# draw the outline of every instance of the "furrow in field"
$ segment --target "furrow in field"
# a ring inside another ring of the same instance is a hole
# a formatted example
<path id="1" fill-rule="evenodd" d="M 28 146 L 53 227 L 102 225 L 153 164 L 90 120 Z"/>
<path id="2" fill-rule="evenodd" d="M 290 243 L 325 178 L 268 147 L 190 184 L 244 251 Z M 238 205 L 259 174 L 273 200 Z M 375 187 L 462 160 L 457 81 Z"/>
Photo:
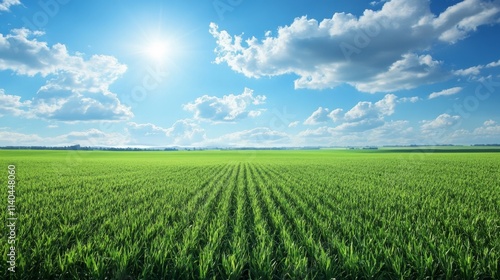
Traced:
<path id="1" fill-rule="evenodd" d="M 317 229 L 320 235 L 320 241 L 324 244 L 332 232 L 331 221 L 339 213 L 333 211 L 329 208 L 325 207 L 323 203 L 319 203 L 319 197 L 325 197 L 324 193 L 318 192 L 316 186 L 311 184 L 311 181 L 315 181 L 311 174 L 304 174 L 303 178 L 310 178 L 308 184 L 291 176 L 285 175 L 291 173 L 296 174 L 297 170 L 287 170 L 279 171 L 269 167 L 267 170 L 270 177 L 276 177 L 275 181 L 283 182 L 279 184 L 279 188 L 288 201 L 294 204 L 300 216 L 307 217 L 312 226 Z"/>
<path id="2" fill-rule="evenodd" d="M 150 174 L 144 173 L 142 178 L 129 177 L 128 175 L 113 183 L 124 186 L 113 191 L 108 183 L 101 186 L 102 191 L 87 199 L 93 198 L 86 203 L 92 206 L 93 212 L 92 219 L 84 219 L 88 222 L 78 224 L 78 228 L 66 227 L 61 229 L 68 233 L 59 234 L 65 240 L 73 240 L 67 236 L 73 232 L 90 233 L 84 235 L 85 239 L 80 236 L 75 236 L 76 241 L 72 243 L 71 247 L 61 245 L 60 248 L 67 248 L 59 256 L 69 264 L 76 259 L 88 259 L 90 255 L 96 254 L 109 260 L 108 269 L 118 269 L 122 266 L 126 266 L 130 269 L 141 269 L 138 264 L 124 263 L 124 259 L 135 259 L 139 263 L 154 259 L 153 264 L 161 260 L 160 255 L 172 254 L 173 244 L 165 245 L 167 240 L 172 240 L 174 235 L 179 235 L 183 229 L 177 218 L 181 212 L 171 206 L 171 202 L 166 200 L 174 198 L 179 201 L 183 196 L 172 191 L 172 186 L 159 185 L 170 177 L 170 173 L 147 180 Z M 204 198 L 203 192 L 210 192 L 210 185 L 208 181 L 195 190 L 199 191 L 200 199 Z M 129 252 L 125 244 L 137 244 L 136 250 Z M 85 225 L 96 227 L 91 230 L 85 230 Z M 164 200 L 167 203 L 150 203 Z M 94 248 L 90 252 L 86 248 Z M 148 248 L 154 248 L 154 253 Z"/>
<path id="3" fill-rule="evenodd" d="M 231 220 L 228 238 L 228 245 L 222 253 L 222 266 L 225 273 L 225 277 L 232 279 L 249 278 L 249 267 L 250 249 L 252 245 L 251 232 L 253 229 L 253 218 L 251 212 L 247 190 L 248 186 L 247 164 L 239 164 L 238 176 L 235 180 L 236 201 L 234 202 L 235 210 L 230 217 Z"/>
<path id="4" fill-rule="evenodd" d="M 231 169 L 231 174 L 228 176 L 228 180 L 222 182 L 219 186 L 222 192 L 217 206 L 206 210 L 213 213 L 206 228 L 203 232 L 202 238 L 198 244 L 198 248 L 202 248 L 199 252 L 197 259 L 198 267 L 198 277 L 201 279 L 210 278 L 220 274 L 221 258 L 223 248 L 226 246 L 225 241 L 231 238 L 231 232 L 228 230 L 233 219 L 235 205 L 236 186 L 239 175 L 239 165 L 233 165 Z"/>
<path id="5" fill-rule="evenodd" d="M 153 273 L 157 275 L 163 275 L 170 272 L 167 267 L 173 268 L 175 263 L 174 257 L 179 250 L 178 241 L 183 239 L 185 233 L 196 217 L 201 207 L 210 197 L 210 193 L 216 191 L 216 184 L 224 174 L 225 165 L 213 165 L 205 168 L 198 166 L 194 169 L 190 169 L 190 173 L 179 174 L 178 180 L 169 187 L 179 191 L 169 195 L 165 192 L 161 199 L 156 200 L 150 210 L 156 214 L 156 219 L 151 219 L 148 221 L 155 221 L 147 227 L 147 235 L 152 237 L 151 241 L 146 243 L 144 255 L 144 263 L 151 263 L 155 265 L 148 267 L 148 273 Z M 158 203 L 158 201 L 163 201 L 166 203 Z"/>
<path id="6" fill-rule="evenodd" d="M 264 174 L 268 180 L 272 180 L 278 182 L 272 190 L 273 195 L 289 223 L 296 234 L 296 238 L 306 245 L 306 249 L 311 262 L 309 265 L 311 271 L 316 270 L 320 278 L 332 278 L 338 270 L 338 251 L 335 247 L 336 242 L 336 238 L 332 233 L 330 224 L 330 220 L 334 219 L 333 215 L 329 215 L 317 209 L 318 204 L 306 190 L 310 190 L 315 187 L 303 184 L 296 185 L 286 178 L 285 171 L 281 172 L 275 169 L 269 168 L 264 171 Z"/>
<path id="7" fill-rule="evenodd" d="M 209 193 L 214 190 L 214 185 L 223 173 L 224 166 L 220 165 L 215 165 L 205 169 L 200 167 L 192 168 L 185 173 L 177 174 L 178 181 L 173 184 L 166 186 L 159 186 L 155 189 L 162 195 L 150 198 L 155 202 L 150 206 L 138 212 L 144 221 L 148 221 L 145 229 L 138 233 L 145 245 L 141 258 L 144 263 L 149 263 L 160 264 L 174 254 L 176 240 L 182 239 L 182 235 L 189 224 L 197 214 L 197 205 L 202 205 L 208 197 Z M 157 271 L 161 274 L 161 267 L 151 267 L 148 269 Z"/>
<path id="8" fill-rule="evenodd" d="M 339 227 L 339 223 L 336 219 L 339 215 L 343 215 L 346 211 L 341 209 L 342 200 L 338 197 L 342 195 L 341 192 L 332 194 L 333 190 L 330 188 L 324 186 L 312 185 L 311 181 L 316 183 L 318 178 L 321 178 L 322 173 L 316 172 L 312 173 L 307 167 L 303 168 L 296 168 L 287 171 L 279 172 L 272 168 L 267 168 L 268 172 L 270 172 L 271 176 L 275 176 L 280 180 L 287 183 L 283 184 L 284 189 L 288 189 L 287 193 L 292 196 L 296 197 L 298 204 L 303 204 L 301 208 L 311 209 L 316 214 L 320 216 L 320 220 L 316 219 L 321 224 L 325 224 L 324 221 L 328 221 L 326 230 L 331 234 L 342 235 L 343 229 Z M 311 178 L 308 182 L 296 179 L 299 177 L 302 178 Z M 294 174 L 294 176 L 289 176 L 285 174 Z M 326 172 L 329 170 L 326 169 L 321 172 Z"/>
<path id="9" fill-rule="evenodd" d="M 267 188 L 266 182 L 264 182 L 259 171 L 253 163 L 250 167 L 251 179 L 254 183 L 253 187 L 250 192 L 254 194 L 255 206 L 256 215 L 261 217 L 260 221 L 264 228 L 273 238 L 273 247 L 276 248 L 281 242 L 278 232 L 278 226 L 272 218 L 271 216 L 271 212 L 273 209 L 268 208 L 266 201 L 267 198 L 263 192 L 263 188 Z"/>
<path id="10" fill-rule="evenodd" d="M 250 278 L 255 279 L 272 279 L 275 274 L 277 260 L 276 253 L 276 246 L 279 242 L 279 238 L 274 239 L 274 237 L 278 237 L 271 228 L 268 222 L 269 220 L 268 213 L 261 196 L 259 188 L 259 182 L 256 177 L 257 175 L 253 164 L 246 164 L 247 183 L 248 185 L 245 191 L 245 197 L 249 198 L 249 206 L 252 210 L 249 214 L 249 219 L 253 218 L 253 224 L 251 228 L 248 224 L 247 229 L 251 236 L 250 263 Z"/>
<path id="11" fill-rule="evenodd" d="M 336 261 L 328 265 L 332 271 L 351 271 L 344 277 L 353 277 L 362 269 L 369 271 L 369 275 L 376 275 L 383 264 L 380 250 L 371 250 L 367 247 L 373 246 L 374 238 L 371 234 L 377 234 L 381 230 L 373 231 L 373 224 L 368 220 L 365 225 L 358 222 L 359 218 L 356 211 L 350 214 L 337 208 L 333 211 L 334 207 L 329 197 L 338 197 L 339 193 L 331 194 L 329 190 L 321 190 L 310 184 L 305 184 L 298 186 L 290 183 L 280 185 L 276 190 L 281 191 L 286 198 L 286 202 L 293 204 L 297 212 L 291 214 L 292 217 L 301 216 L 305 215 L 314 232 L 320 237 L 321 246 L 327 250 L 326 252 Z M 321 247 L 316 246 L 317 253 L 312 252 L 317 258 L 318 263 L 325 264 L 324 253 Z M 281 175 L 287 172 L 279 172 L 269 168 L 269 173 L 283 180 L 287 177 Z M 363 264 L 358 263 L 360 255 L 369 260 Z M 356 219 L 356 223 L 349 222 Z M 340 207 L 337 203 L 336 207 Z M 323 268 L 327 266 L 322 265 Z"/>
<path id="12" fill-rule="evenodd" d="M 226 165 L 218 180 L 211 181 L 212 188 L 208 192 L 203 204 L 197 203 L 193 205 L 196 209 L 191 212 L 192 215 L 185 216 L 187 224 L 183 223 L 183 227 L 179 228 L 181 236 L 178 236 L 173 242 L 181 240 L 177 245 L 178 251 L 174 256 L 169 256 L 173 259 L 174 265 L 173 270 L 180 274 L 174 276 L 177 278 L 194 278 L 195 273 L 198 269 L 200 263 L 199 258 L 199 250 L 204 247 L 207 242 L 206 231 L 212 219 L 223 192 L 224 188 L 234 171 L 234 168 L 230 165 Z M 186 211 L 190 210 L 191 206 L 187 205 Z"/>
<path id="13" fill-rule="evenodd" d="M 312 271 L 309 271 L 310 263 L 310 257 L 304 247 L 308 245 L 294 233 L 293 221 L 291 220 L 286 208 L 276 196 L 272 179 L 268 177 L 262 167 L 257 167 L 260 179 L 272 183 L 266 185 L 262 185 L 261 188 L 265 202 L 270 211 L 270 215 L 276 226 L 281 240 L 281 242 L 278 247 L 283 251 L 284 255 L 280 264 L 282 271 L 286 271 L 288 276 L 294 278 L 302 278 L 314 276 L 316 272 Z"/>

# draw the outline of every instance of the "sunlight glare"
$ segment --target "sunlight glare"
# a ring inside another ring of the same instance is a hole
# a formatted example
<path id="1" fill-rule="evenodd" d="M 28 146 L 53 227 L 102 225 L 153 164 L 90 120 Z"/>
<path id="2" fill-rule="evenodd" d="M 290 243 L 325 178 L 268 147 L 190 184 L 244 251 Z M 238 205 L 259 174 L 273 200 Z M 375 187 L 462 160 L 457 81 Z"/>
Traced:
<path id="1" fill-rule="evenodd" d="M 158 40 L 157 40 L 150 42 L 146 47 L 144 52 L 145 52 L 148 57 L 154 60 L 163 60 L 167 58 L 168 52 L 168 47 L 169 47 L 166 41 Z"/>

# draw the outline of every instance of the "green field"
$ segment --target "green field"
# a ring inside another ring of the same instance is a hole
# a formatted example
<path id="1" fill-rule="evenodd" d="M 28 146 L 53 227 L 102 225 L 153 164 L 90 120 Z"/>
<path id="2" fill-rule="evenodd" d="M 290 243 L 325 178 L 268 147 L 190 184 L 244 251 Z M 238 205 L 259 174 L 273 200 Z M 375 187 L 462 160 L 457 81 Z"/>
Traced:
<path id="1" fill-rule="evenodd" d="M 8 229 L 3 225 L 1 278 L 36 279 L 341 279 L 500 279 L 500 153 L 465 153 L 458 150 L 452 153 L 324 150 L 312 151 L 218 151 L 162 152 L 42 151 L 0 151 L 1 185 L 7 186 L 8 164 L 16 165 L 16 272 L 9 273 L 7 260 L 11 245 L 7 243 Z M 1 200 L 6 206 L 8 193 L 4 186 Z M 7 222 L 8 214 L 4 206 L 0 217 Z"/>

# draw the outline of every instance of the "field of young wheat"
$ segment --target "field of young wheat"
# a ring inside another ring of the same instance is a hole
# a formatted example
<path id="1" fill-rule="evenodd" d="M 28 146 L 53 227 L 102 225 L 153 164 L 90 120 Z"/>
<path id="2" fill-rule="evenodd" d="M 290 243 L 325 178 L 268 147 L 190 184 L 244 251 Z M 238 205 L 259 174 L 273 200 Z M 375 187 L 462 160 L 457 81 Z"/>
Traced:
<path id="1" fill-rule="evenodd" d="M 320 151 L 240 151 L 142 152 L 61 151 L 0 151 L 1 183 L 8 186 L 9 165 L 15 166 L 15 213 L 16 217 L 15 244 L 8 244 L 7 207 L 8 188 L 4 187 L 2 193 L 2 246 L 1 279 L 13 276 L 19 279 L 342 279 L 432 279 L 500 279 L 500 153 L 399 153 L 324 150 Z M 9 271 L 9 253 L 15 245 L 15 272 Z"/>

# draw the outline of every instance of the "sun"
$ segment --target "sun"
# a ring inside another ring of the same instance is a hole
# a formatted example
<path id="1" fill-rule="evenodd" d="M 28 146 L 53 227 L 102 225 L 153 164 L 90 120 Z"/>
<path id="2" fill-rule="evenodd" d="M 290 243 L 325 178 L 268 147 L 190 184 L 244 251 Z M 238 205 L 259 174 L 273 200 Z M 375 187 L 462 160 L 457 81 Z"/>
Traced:
<path id="1" fill-rule="evenodd" d="M 169 65 L 175 62 L 184 52 L 182 40 L 174 33 L 161 32 L 161 30 L 157 30 L 151 29 L 151 32 L 139 32 L 142 33 L 139 40 L 130 40 L 130 46 L 131 53 L 135 56 L 137 60 L 147 64 L 162 65 Z"/>
<path id="2" fill-rule="evenodd" d="M 165 40 L 152 40 L 146 44 L 143 51 L 146 56 L 151 59 L 155 61 L 160 61 L 164 60 L 168 57 L 169 51 L 169 45 L 167 41 Z"/>

